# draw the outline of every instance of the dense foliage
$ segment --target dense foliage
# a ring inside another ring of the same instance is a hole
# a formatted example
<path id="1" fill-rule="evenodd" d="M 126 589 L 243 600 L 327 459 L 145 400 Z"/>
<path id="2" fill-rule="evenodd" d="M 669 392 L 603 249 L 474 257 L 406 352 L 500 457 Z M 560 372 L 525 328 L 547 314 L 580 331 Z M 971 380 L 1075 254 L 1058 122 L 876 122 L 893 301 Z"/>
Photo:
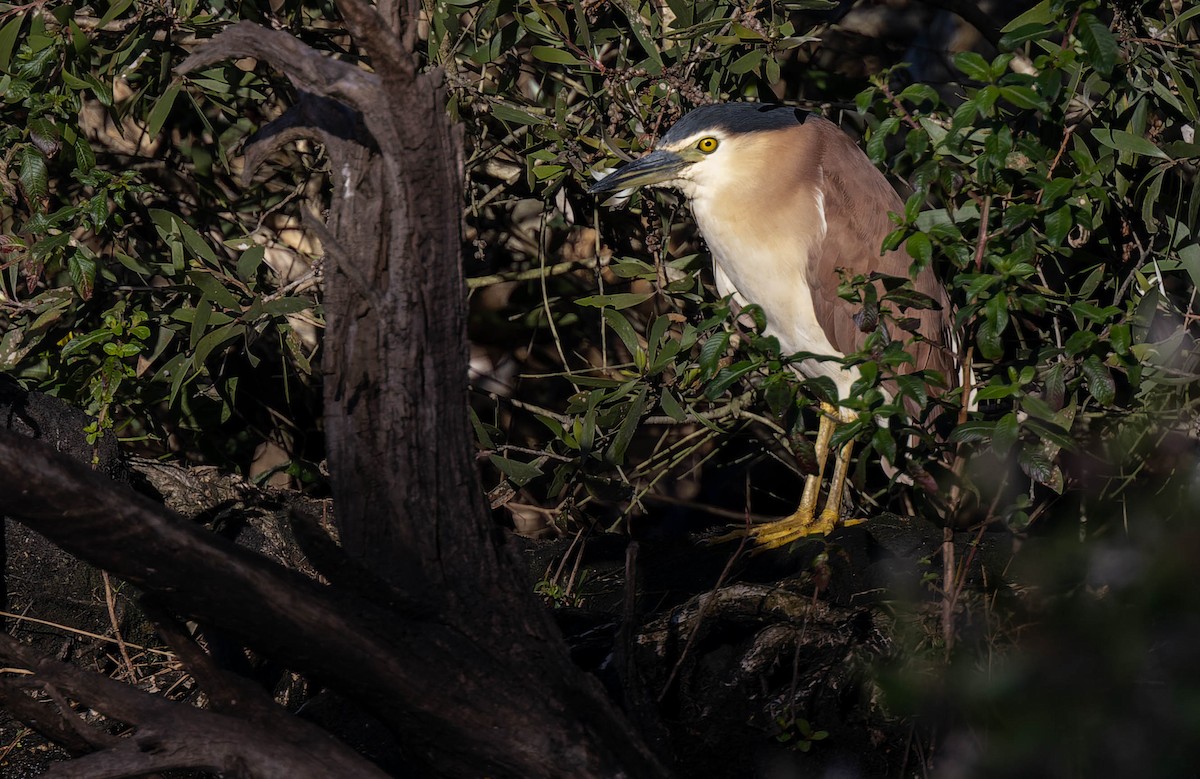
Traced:
<path id="1" fill-rule="evenodd" d="M 898 278 L 878 297 L 870 279 L 844 278 L 842 295 L 861 302 L 866 323 L 888 323 L 854 360 L 865 378 L 845 405 L 865 413 L 835 439 L 860 441 L 855 481 L 862 512 L 893 508 L 980 529 L 998 524 L 1018 534 L 1065 528 L 1073 538 L 1103 544 L 1131 525 L 1195 512 L 1189 489 L 1196 428 L 1195 290 L 1200 275 L 1197 8 L 1163 3 L 1113 11 L 1092 0 L 1049 0 L 1021 6 L 955 50 L 934 32 L 946 16 L 919 5 L 889 10 L 892 38 L 869 36 L 834 2 L 541 3 L 534 0 L 429 0 L 423 20 L 428 63 L 446 70 L 449 109 L 466 127 L 466 261 L 472 297 L 474 419 L 492 503 L 523 530 L 622 529 L 661 522 L 665 506 L 719 503 L 726 516 L 783 511 L 799 494 L 798 474 L 810 466 L 815 403 L 832 393 L 820 380 L 799 381 L 754 306 L 736 318 L 712 290 L 709 262 L 680 197 L 664 191 L 638 195 L 626 206 L 598 203 L 584 192 L 597 171 L 643 152 L 688 108 L 715 100 L 782 100 L 820 110 L 853 133 L 906 196 L 888 245 L 904 245 L 918 266 L 932 264 L 947 285 L 977 408 L 935 375 L 902 381 L 893 400 L 879 389 L 904 356 L 905 309 L 925 304 Z M 285 28 L 321 49 L 353 58 L 331 7 L 288 0 L 265 7 L 116 2 L 0 5 L 0 135 L 0 368 L 29 386 L 73 400 L 96 417 L 93 435 L 116 435 L 145 449 L 247 470 L 262 443 L 281 447 L 293 478 L 319 487 L 320 246 L 304 224 L 326 198 L 322 151 L 302 144 L 269 162 L 261 184 L 243 185 L 239 145 L 289 102 L 289 86 L 248 60 L 182 80 L 170 70 L 193 43 L 241 17 Z M 1083 588 L 1090 566 L 1077 548 L 1054 589 Z M 937 431 L 906 414 L 905 397 L 944 411 Z M 561 601 L 571 596 L 557 576 L 541 589 Z M 899 466 L 890 478 L 875 465 L 881 457 Z"/>
<path id="2" fill-rule="evenodd" d="M 315 255 L 296 230 L 302 211 L 288 205 L 319 193 L 324 179 L 309 175 L 315 154 L 300 154 L 266 184 L 248 190 L 233 181 L 241 163 L 229 152 L 255 128 L 249 116 L 273 111 L 275 90 L 249 68 L 214 68 L 185 85 L 170 72 L 191 40 L 213 34 L 230 16 L 207 9 L 117 2 L 99 6 L 62 3 L 10 7 L 0 14 L 0 61 L 5 107 L 3 189 L 4 288 L 0 294 L 4 331 L 0 344 L 0 367 L 31 386 L 71 399 L 96 416 L 95 436 L 113 429 L 120 437 L 220 462 L 248 463 L 248 452 L 264 440 L 294 441 L 299 453 L 316 415 L 310 365 L 319 317 L 309 267 Z M 296 30 L 305 27 L 297 10 Z"/>
<path id="3" fill-rule="evenodd" d="M 598 166 L 647 148 L 686 107 L 716 99 L 783 99 L 826 108 L 846 126 L 860 125 L 871 157 L 910 187 L 889 246 L 904 244 L 918 265 L 933 263 L 952 292 L 962 358 L 974 368 L 980 413 L 962 411 L 961 393 L 940 398 L 959 423 L 945 442 L 922 435 L 929 449 L 901 470 L 927 491 L 967 495 L 950 510 L 1022 529 L 1081 484 L 1097 505 L 1121 493 L 1166 431 L 1189 429 L 1194 369 L 1188 319 L 1200 251 L 1196 238 L 1195 64 L 1187 45 L 1194 14 L 1102 17 L 1094 4 L 1041 2 L 1006 23 L 996 54 L 944 53 L 944 80 L 936 63 L 868 71 L 849 59 L 884 44 L 848 41 L 816 3 L 763 7 L 670 4 L 659 14 L 640 15 L 618 5 L 564 9 L 534 4 L 525 16 L 493 3 L 439 17 L 467 56 L 449 64 L 458 109 L 477 143 L 469 171 L 481 260 L 530 272 L 505 275 L 506 326 L 479 331 L 519 355 L 513 385 L 495 394 L 513 396 L 546 430 L 500 400 L 480 436 L 489 447 L 518 446 L 538 457 L 492 457 L 507 478 L 558 511 L 601 501 L 623 519 L 642 510 L 664 479 L 678 479 L 747 427 L 766 433 L 776 453 L 805 466 L 811 446 L 802 435 L 812 418 L 795 412 L 832 393 L 819 379 L 798 383 L 759 321 L 736 324 L 704 284 L 707 264 L 677 197 L 660 194 L 634 201 L 630 217 L 595 209 L 577 188 Z M 928 405 L 930 392 L 921 380 L 901 381 L 900 397 L 888 403 L 878 386 L 903 359 L 904 307 L 923 304 L 897 278 L 881 302 L 865 279 L 845 279 L 843 295 L 860 300 L 870 322 L 882 315 L 896 325 L 856 356 L 865 380 L 845 405 L 869 413 L 837 434 L 865 441 L 857 476 L 869 499 L 889 503 L 865 466 L 879 454 L 895 462 L 916 428 L 903 420 L 905 395 Z M 660 426 L 661 438 L 633 456 L 628 447 L 649 422 Z M 566 414 L 543 398 L 571 392 Z M 858 114 L 831 100 L 856 94 Z"/>

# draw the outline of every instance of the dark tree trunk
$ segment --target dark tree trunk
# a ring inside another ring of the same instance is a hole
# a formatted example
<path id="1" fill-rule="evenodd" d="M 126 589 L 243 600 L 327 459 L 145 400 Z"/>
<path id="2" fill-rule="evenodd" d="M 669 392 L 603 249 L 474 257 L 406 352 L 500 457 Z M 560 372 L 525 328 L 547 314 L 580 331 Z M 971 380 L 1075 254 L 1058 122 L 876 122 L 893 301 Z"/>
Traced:
<path id="1" fill-rule="evenodd" d="M 460 255 L 461 147 L 448 121 L 438 73 L 416 71 L 415 3 L 403 11 L 384 3 L 378 11 L 357 0 L 339 0 L 350 33 L 370 57 L 375 74 L 316 53 L 287 34 L 242 23 L 206 43 L 181 66 L 181 73 L 234 57 L 257 57 L 288 75 L 300 92 L 296 109 L 265 131 L 247 154 L 247 169 L 277 145 L 304 136 L 324 142 L 332 163 L 334 196 L 327 225 L 315 225 L 327 254 L 326 412 L 329 458 L 342 551 L 323 546 L 323 572 L 334 584 L 327 588 L 190 526 L 181 519 L 22 439 L 0 434 L 0 491 L 19 491 L 5 510 L 75 554 L 132 581 L 166 607 L 217 626 L 297 670 L 314 672 L 376 715 L 432 774 L 457 777 L 660 777 L 666 773 L 593 679 L 576 670 L 548 614 L 536 603 L 520 562 L 491 523 L 478 482 L 467 416 L 465 294 Z M 251 708 L 231 694 L 229 708 L 261 723 L 283 713 Z M 192 719 L 193 731 L 211 739 L 223 721 Z M 96 746 L 127 762 L 130 752 L 97 740 Z M 213 669 L 204 667 L 211 684 L 235 684 Z M 0 648 L 7 661 L 29 663 L 14 649 Z M 176 640 L 195 664 L 208 662 Z M 49 665 L 34 672 L 68 678 Z M 280 740 L 296 736 L 280 724 Z"/>

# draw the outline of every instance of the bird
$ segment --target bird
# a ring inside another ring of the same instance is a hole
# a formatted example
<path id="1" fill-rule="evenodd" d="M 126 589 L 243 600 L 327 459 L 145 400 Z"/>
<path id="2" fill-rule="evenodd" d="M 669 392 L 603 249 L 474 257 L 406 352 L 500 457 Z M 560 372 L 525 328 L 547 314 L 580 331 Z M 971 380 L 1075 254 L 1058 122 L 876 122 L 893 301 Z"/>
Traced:
<path id="1" fill-rule="evenodd" d="M 765 334 L 777 337 L 783 355 L 806 352 L 819 357 L 801 360 L 794 368 L 804 377 L 829 377 L 844 402 L 861 371 L 839 359 L 861 350 L 868 336 L 856 319 L 861 307 L 838 296 L 842 274 L 877 274 L 911 278 L 912 287 L 933 303 L 910 313 L 918 336 L 906 347 L 910 358 L 896 372 L 936 371 L 945 390 L 956 381 L 950 307 L 946 292 L 928 265 L 912 273 L 912 259 L 902 247 L 883 252 L 884 238 L 896 228 L 889 215 L 905 212 L 900 196 L 855 142 L 832 121 L 800 108 L 777 104 L 734 102 L 702 106 L 683 115 L 654 145 L 650 152 L 604 176 L 589 188 L 592 194 L 627 191 L 649 186 L 673 187 L 683 193 L 711 255 L 717 292 L 738 305 L 757 304 L 767 318 Z M 816 511 L 835 426 L 855 420 L 852 410 L 823 400 L 815 445 L 817 472 L 807 476 L 798 509 L 789 516 L 752 527 L 748 532 L 759 547 L 777 548 L 810 535 L 826 535 L 843 523 L 839 514 L 852 453 L 852 441 L 845 443 L 836 456 L 824 509 Z"/>

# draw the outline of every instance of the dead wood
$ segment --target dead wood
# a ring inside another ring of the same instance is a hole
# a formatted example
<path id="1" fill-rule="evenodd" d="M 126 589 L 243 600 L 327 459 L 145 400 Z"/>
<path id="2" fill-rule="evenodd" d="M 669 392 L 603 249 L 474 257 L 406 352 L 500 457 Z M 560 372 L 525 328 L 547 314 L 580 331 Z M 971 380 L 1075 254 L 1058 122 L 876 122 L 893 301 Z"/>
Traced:
<path id="1" fill-rule="evenodd" d="M 218 628 L 290 668 L 312 673 L 379 718 L 431 775 L 517 777 L 661 777 L 666 772 L 592 679 L 571 665 L 561 636 L 533 597 L 521 564 L 490 520 L 475 469 L 467 413 L 465 294 L 460 254 L 461 148 L 447 115 L 438 72 L 416 72 L 415 2 L 396 12 L 397 30 L 360 0 L 338 3 L 349 30 L 375 66 L 374 74 L 311 50 L 287 34 L 242 22 L 207 42 L 182 64 L 180 73 L 233 57 L 254 56 L 286 74 L 298 88 L 303 110 L 263 133 L 260 143 L 306 136 L 323 143 L 332 162 L 334 198 L 321 238 L 327 252 L 326 430 L 338 529 L 347 565 L 307 527 L 301 534 L 315 544 L 337 584 L 328 587 L 219 537 L 26 438 L 0 432 L 0 492 L 8 498 L 5 511 L 67 550 L 137 585 L 165 609 Z M 35 674 L 19 684 L 50 686 L 135 727 L 133 736 L 62 769 L 60 776 L 115 776 L 193 763 L 196 755 L 170 736 L 162 722 L 183 726 L 229 775 L 370 776 L 368 772 L 331 768 L 354 757 L 326 738 L 285 756 L 287 742 L 304 732 L 286 724 L 281 709 L 249 704 L 229 707 L 239 688 L 169 630 L 202 681 L 207 680 L 229 712 L 179 713 L 180 706 L 113 681 L 22 654 L 21 645 L 3 644 L 5 654 Z M 268 756 L 289 768 L 271 774 Z M 292 767 L 308 759 L 310 774 Z"/>
<path id="2" fill-rule="evenodd" d="M 179 768 L 196 768 L 222 772 L 228 775 L 267 778 L 350 776 L 367 778 L 387 776 L 318 728 L 289 715 L 277 706 L 257 707 L 255 718 L 234 716 L 174 703 L 115 680 L 43 657 L 6 635 L 0 634 L 0 657 L 7 666 L 31 670 L 33 675 L 6 680 L 7 694 L 48 693 L 57 709 L 55 715 L 82 735 L 86 729 L 77 712 L 66 705 L 65 698 L 85 702 L 112 717 L 137 728 L 132 736 L 117 740 L 98 732 L 94 737 L 81 735 L 94 745 L 107 744 L 109 748 L 75 760 L 55 765 L 46 776 L 58 779 L 109 779 Z"/>

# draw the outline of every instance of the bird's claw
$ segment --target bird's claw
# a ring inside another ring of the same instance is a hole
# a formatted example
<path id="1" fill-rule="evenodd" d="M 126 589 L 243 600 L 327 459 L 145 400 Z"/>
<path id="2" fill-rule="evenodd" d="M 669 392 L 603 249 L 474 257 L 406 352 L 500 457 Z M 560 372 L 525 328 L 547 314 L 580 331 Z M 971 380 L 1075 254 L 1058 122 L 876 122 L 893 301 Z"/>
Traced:
<path id="1" fill-rule="evenodd" d="M 826 536 L 839 526 L 847 527 L 864 523 L 868 520 L 862 518 L 841 520 L 835 512 L 826 509 L 817 514 L 800 510 L 782 519 L 752 526 L 747 529 L 741 528 L 711 539 L 712 544 L 749 538 L 757 551 L 779 548 L 798 540 L 818 536 Z"/>

